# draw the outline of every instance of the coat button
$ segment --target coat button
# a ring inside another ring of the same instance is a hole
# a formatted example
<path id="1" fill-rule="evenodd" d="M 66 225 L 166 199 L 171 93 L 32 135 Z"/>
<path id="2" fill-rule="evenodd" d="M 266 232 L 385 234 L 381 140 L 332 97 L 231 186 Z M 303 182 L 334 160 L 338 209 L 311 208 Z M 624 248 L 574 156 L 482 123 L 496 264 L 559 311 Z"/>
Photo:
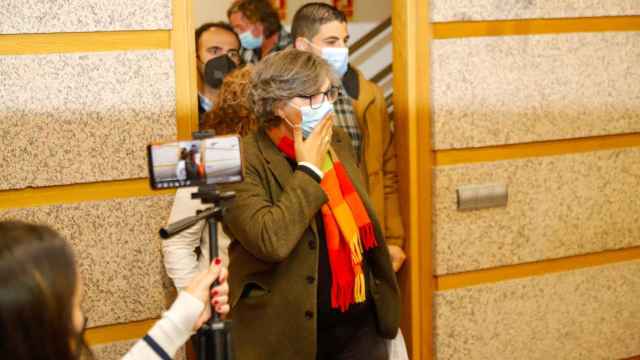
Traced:
<path id="1" fill-rule="evenodd" d="M 307 276 L 306 279 L 308 283 L 309 284 L 313 284 L 315 282 L 315 278 L 312 276 Z"/>
<path id="2" fill-rule="evenodd" d="M 308 245 L 311 250 L 315 250 L 317 246 L 317 244 L 315 240 L 309 240 Z"/>
<path id="3" fill-rule="evenodd" d="M 305 314 L 305 319 L 309 320 L 313 319 L 313 315 L 314 315 L 312 311 L 306 311 Z"/>

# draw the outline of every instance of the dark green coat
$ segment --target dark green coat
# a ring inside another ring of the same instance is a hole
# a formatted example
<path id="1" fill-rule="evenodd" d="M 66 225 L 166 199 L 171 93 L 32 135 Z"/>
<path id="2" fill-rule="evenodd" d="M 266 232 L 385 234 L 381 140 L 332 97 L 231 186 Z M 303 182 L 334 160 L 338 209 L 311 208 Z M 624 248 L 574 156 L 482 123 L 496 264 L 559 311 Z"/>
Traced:
<path id="1" fill-rule="evenodd" d="M 224 216 L 225 229 L 232 239 L 229 249 L 230 263 L 230 303 L 232 307 L 232 331 L 236 360 L 266 359 L 271 360 L 293 359 L 298 360 L 315 359 L 316 349 L 317 268 L 319 239 L 314 216 L 328 199 L 319 184 L 302 171 L 293 171 L 286 159 L 263 130 L 243 139 L 243 158 L 245 162 L 245 179 L 242 183 L 226 186 L 224 190 L 235 190 L 238 196 L 229 206 Z M 400 310 L 399 290 L 379 223 L 364 189 L 360 171 L 356 168 L 351 143 L 343 132 L 334 128 L 332 146 L 343 163 L 367 209 L 374 226 L 379 246 L 367 252 L 366 262 L 372 272 L 369 281 L 377 315 L 379 335 L 393 339 L 399 326 Z"/>

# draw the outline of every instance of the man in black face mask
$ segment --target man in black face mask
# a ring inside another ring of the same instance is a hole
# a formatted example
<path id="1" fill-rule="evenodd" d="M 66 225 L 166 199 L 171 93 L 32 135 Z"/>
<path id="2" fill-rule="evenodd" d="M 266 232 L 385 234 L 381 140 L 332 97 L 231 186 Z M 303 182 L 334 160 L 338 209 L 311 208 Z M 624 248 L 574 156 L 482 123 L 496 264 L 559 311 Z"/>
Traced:
<path id="1" fill-rule="evenodd" d="M 240 43 L 238 36 L 228 24 L 223 22 L 207 23 L 202 25 L 197 29 L 195 34 L 196 42 L 196 54 L 199 78 L 198 87 L 198 93 L 200 122 L 202 122 L 203 114 L 212 109 L 215 98 L 225 76 L 237 67 L 241 65 L 241 59 L 239 55 Z"/>

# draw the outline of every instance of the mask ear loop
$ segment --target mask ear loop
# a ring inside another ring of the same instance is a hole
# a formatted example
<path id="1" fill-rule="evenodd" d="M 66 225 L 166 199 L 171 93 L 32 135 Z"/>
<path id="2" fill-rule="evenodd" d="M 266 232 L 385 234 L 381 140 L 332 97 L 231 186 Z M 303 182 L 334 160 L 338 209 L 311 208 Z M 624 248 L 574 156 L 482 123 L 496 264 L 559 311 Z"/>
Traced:
<path id="1" fill-rule="evenodd" d="M 309 40 L 307 38 L 303 37 L 303 40 L 307 42 L 310 46 L 320 51 L 322 51 L 322 48 L 317 46 L 314 44 Z"/>
<path id="2" fill-rule="evenodd" d="M 291 123 L 286 117 L 282 117 L 282 118 L 291 128 L 295 129 L 297 127 L 292 124 Z"/>
<path id="3" fill-rule="evenodd" d="M 282 119 L 293 129 L 299 128 L 302 126 L 300 125 L 296 126 L 291 123 L 285 116 L 281 116 Z M 287 101 L 287 105 L 292 107 L 298 110 L 298 111 L 302 111 L 298 107 L 294 105 L 289 101 L 288 103 Z"/>

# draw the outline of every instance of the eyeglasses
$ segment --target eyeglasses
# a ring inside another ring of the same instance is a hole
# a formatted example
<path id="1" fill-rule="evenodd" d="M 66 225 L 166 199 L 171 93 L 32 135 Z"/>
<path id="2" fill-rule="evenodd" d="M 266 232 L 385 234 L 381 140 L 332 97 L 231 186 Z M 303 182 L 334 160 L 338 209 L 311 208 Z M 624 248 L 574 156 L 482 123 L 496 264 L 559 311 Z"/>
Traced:
<path id="1" fill-rule="evenodd" d="M 331 86 L 327 91 L 321 92 L 314 95 L 301 95 L 295 96 L 303 99 L 307 99 L 309 101 L 309 105 L 312 109 L 316 109 L 320 108 L 326 98 L 326 100 L 331 103 L 335 102 L 338 96 L 339 92 L 339 86 Z"/>

